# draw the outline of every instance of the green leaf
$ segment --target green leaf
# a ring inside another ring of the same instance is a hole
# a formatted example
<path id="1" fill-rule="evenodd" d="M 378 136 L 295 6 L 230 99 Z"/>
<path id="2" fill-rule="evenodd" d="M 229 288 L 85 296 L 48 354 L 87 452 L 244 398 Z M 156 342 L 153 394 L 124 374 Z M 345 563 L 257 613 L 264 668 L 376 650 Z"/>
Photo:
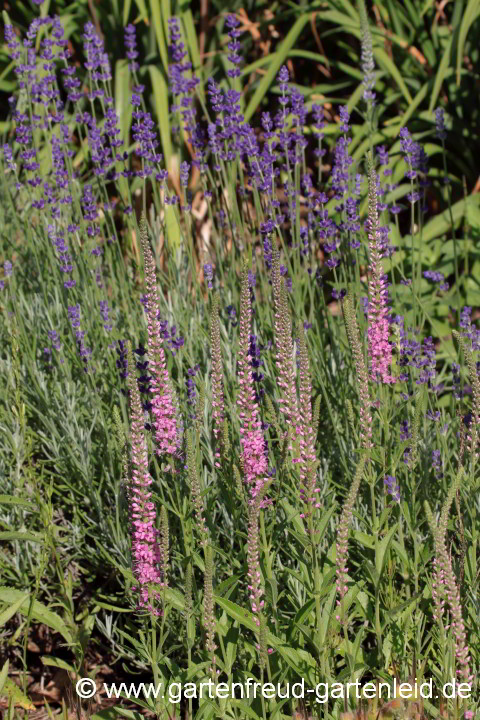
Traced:
<path id="1" fill-rule="evenodd" d="M 393 618 L 395 615 L 404 610 L 423 595 L 423 589 L 413 595 L 406 601 L 397 606 L 391 610 L 386 613 L 389 618 Z"/>
<path id="2" fill-rule="evenodd" d="M 7 658 L 4 664 L 1 671 L 0 672 L 0 694 L 1 694 L 6 682 L 8 671 L 9 666 L 9 662 Z"/>
<path id="3" fill-rule="evenodd" d="M 135 3 L 139 11 L 140 15 L 138 19 L 148 24 L 149 20 L 148 11 L 144 0 L 135 0 Z M 125 12 L 126 12 L 124 7 L 124 19 L 125 17 Z M 126 24 L 126 20 L 124 20 L 124 25 Z M 129 6 L 127 1 L 126 5 Z M 128 1 L 131 2 L 131 0 Z M 128 19 L 128 14 L 127 17 Z"/>
<path id="4" fill-rule="evenodd" d="M 4 504 L 7 505 L 18 505 L 27 508 L 31 509 L 32 511 L 35 509 L 31 502 L 28 500 L 21 498 L 9 495 L 4 495 L 0 494 L 0 505 Z"/>
<path id="5" fill-rule="evenodd" d="M 160 137 L 166 166 L 170 171 L 170 162 L 173 151 L 170 126 L 168 96 L 168 87 L 163 73 L 160 69 L 153 65 L 148 66 L 151 79 L 154 96 L 157 119 L 160 132 Z"/>
<path id="6" fill-rule="evenodd" d="M 396 134 L 398 134 L 399 130 L 406 125 L 418 107 L 423 101 L 427 95 L 428 91 L 431 86 L 431 81 L 425 83 L 417 93 L 409 105 L 407 111 L 401 115 L 401 122 L 400 126 L 396 130 Z"/>
<path id="7" fill-rule="evenodd" d="M 375 47 L 373 51 L 374 56 L 379 66 L 385 70 L 395 81 L 405 98 L 408 104 L 412 103 L 412 98 L 400 72 L 395 64 L 391 59 L 383 48 Z"/>
<path id="8" fill-rule="evenodd" d="M 132 0 L 124 0 L 123 9 L 123 15 L 122 20 L 124 28 L 128 23 L 129 13 L 130 15 L 131 4 Z"/>
<path id="9" fill-rule="evenodd" d="M 34 601 L 32 611 L 32 617 L 39 622 L 46 625 L 56 632 L 60 633 L 69 644 L 72 644 L 72 637 L 69 629 L 60 616 L 38 601 Z M 4 602 L 9 604 L 16 603 L 20 597 L 25 597 L 23 592 L 9 587 L 3 586 L 0 589 L 0 602 Z M 23 601 L 18 610 L 24 615 L 28 615 L 30 601 L 28 596 Z"/>
<path id="10" fill-rule="evenodd" d="M 121 138 L 124 142 L 125 146 L 128 146 L 129 133 L 132 119 L 132 108 L 130 92 L 130 75 L 127 61 L 123 60 L 117 60 L 115 67 L 115 108 L 119 121 L 121 132 Z"/>
<path id="11" fill-rule="evenodd" d="M 11 679 L 7 677 L 1 692 L 3 697 L 7 698 L 10 704 L 10 701 L 14 707 L 20 707 L 25 710 L 35 710 L 35 707 L 31 701 Z"/>
<path id="12" fill-rule="evenodd" d="M 430 113 L 434 110 L 440 90 L 446 74 L 449 69 L 449 65 L 452 45 L 453 35 L 450 35 L 447 45 L 443 52 L 442 56 L 435 79 L 430 100 L 429 109 Z"/>
<path id="13" fill-rule="evenodd" d="M 44 543 L 44 537 L 43 533 L 26 532 L 18 531 L 2 531 L 0 534 L 0 540 L 10 540 L 29 541 L 39 543 Z"/>
<path id="14" fill-rule="evenodd" d="M 460 86 L 460 75 L 462 62 L 464 55 L 464 51 L 467 35 L 470 28 L 480 13 L 480 0 L 470 0 L 463 16 L 459 32 L 457 48 L 457 63 L 456 67 L 457 79 L 457 87 Z"/>
<path id="15" fill-rule="evenodd" d="M 0 614 L 0 627 L 6 624 L 10 618 L 14 616 L 19 610 L 25 601 L 29 598 L 30 594 L 29 592 L 22 594 L 12 605 L 8 606 Z"/>
<path id="16" fill-rule="evenodd" d="M 202 73 L 202 61 L 201 61 L 195 26 L 191 9 L 189 8 L 182 13 L 182 18 L 189 51 L 193 67 L 193 72 L 198 75 Z M 203 98 L 204 94 L 203 84 L 199 84 L 198 88 L 200 92 L 200 97 Z"/>
<path id="17" fill-rule="evenodd" d="M 57 668 L 66 670 L 73 673 L 75 672 L 75 668 L 71 665 L 65 661 L 61 659 L 48 656 L 43 656 L 41 659 L 42 663 L 47 666 L 57 667 Z"/>
<path id="18" fill-rule="evenodd" d="M 165 73 L 168 74 L 168 57 L 167 44 L 165 38 L 164 29 L 162 21 L 162 14 L 160 4 L 160 0 L 150 0 L 150 5 L 154 29 L 157 42 L 157 45 Z"/>
<path id="19" fill-rule="evenodd" d="M 259 630 L 258 629 L 252 613 L 233 602 L 224 598 L 214 595 L 215 603 L 219 605 L 230 617 L 249 629 L 255 633 Z"/>
<path id="20" fill-rule="evenodd" d="M 435 238 L 448 232 L 451 229 L 450 214 L 447 208 L 443 213 L 436 216 L 429 221 L 425 226 L 422 233 L 422 242 L 428 242 Z M 455 226 L 460 221 L 466 212 L 466 208 L 470 203 L 476 207 L 480 201 L 480 194 L 470 195 L 467 200 L 460 200 L 452 206 L 452 214 Z"/>
<path id="21" fill-rule="evenodd" d="M 108 603 L 97 600 L 95 602 L 95 606 L 98 607 L 120 613 L 131 613 L 133 609 L 129 608 L 124 608 L 116 606 L 113 605 Z"/>
<path id="22" fill-rule="evenodd" d="M 245 111 L 245 120 L 248 122 L 253 115 L 268 91 L 277 73 L 300 34 L 310 18 L 309 13 L 301 13 L 273 56 L 270 68 L 261 80 Z"/>
<path id="23" fill-rule="evenodd" d="M 375 561 L 375 565 L 378 576 L 381 577 L 385 564 L 389 547 L 393 537 L 399 523 L 395 523 L 392 528 L 391 527 L 386 536 L 379 542 L 376 548 Z"/>
<path id="24" fill-rule="evenodd" d="M 375 545 L 375 541 L 374 537 L 363 532 L 356 530 L 352 530 L 352 537 L 358 542 L 365 547 L 370 549 L 374 549 Z"/>
<path id="25" fill-rule="evenodd" d="M 149 68 L 154 94 L 155 104 L 164 158 L 167 169 L 171 172 L 171 165 L 173 150 L 169 118 L 168 89 L 164 75 L 160 69 L 150 64 Z M 180 227 L 175 212 L 175 208 L 171 205 L 164 205 L 167 243 L 175 249 L 179 247 L 181 239 Z"/>

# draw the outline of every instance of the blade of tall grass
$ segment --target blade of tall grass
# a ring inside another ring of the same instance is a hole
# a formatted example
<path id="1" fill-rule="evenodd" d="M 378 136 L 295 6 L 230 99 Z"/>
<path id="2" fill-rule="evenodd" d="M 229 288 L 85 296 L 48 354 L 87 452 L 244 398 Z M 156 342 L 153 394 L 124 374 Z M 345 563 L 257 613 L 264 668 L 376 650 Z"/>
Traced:
<path id="1" fill-rule="evenodd" d="M 280 45 L 277 52 L 273 55 L 270 67 L 266 74 L 262 79 L 249 103 L 245 112 L 245 120 L 248 122 L 262 101 L 274 79 L 276 75 L 303 29 L 310 19 L 309 15 L 306 13 L 299 16 Z"/>
<path id="2" fill-rule="evenodd" d="M 168 74 L 168 54 L 166 36 L 164 25 L 162 21 L 162 10 L 160 6 L 160 0 L 150 0 L 150 6 L 157 45 L 161 60 L 166 74 Z"/>
<path id="3" fill-rule="evenodd" d="M 457 87 L 460 87 L 460 71 L 468 32 L 474 22 L 480 15 L 480 0 L 470 0 L 465 11 L 460 27 L 457 48 L 457 62 L 456 66 L 457 80 Z"/>
<path id="4" fill-rule="evenodd" d="M 132 117 L 132 106 L 130 100 L 130 77 L 128 68 L 128 64 L 126 60 L 118 60 L 115 66 L 115 110 L 118 117 L 121 131 L 121 138 L 127 147 Z"/>
<path id="5" fill-rule="evenodd" d="M 169 117 L 168 92 L 168 88 L 167 83 L 161 70 L 155 66 L 149 65 L 149 71 L 151 77 L 161 141 L 165 164 L 168 171 L 171 172 L 172 168 L 173 150 Z M 165 205 L 165 222 L 168 241 L 174 249 L 179 246 L 181 237 L 180 227 L 176 216 L 174 207 L 170 205 Z"/>
<path id="6" fill-rule="evenodd" d="M 124 26 L 128 25 L 128 20 L 130 12 L 132 0 L 124 0 L 123 11 L 122 21 Z"/>
<path id="7" fill-rule="evenodd" d="M 373 51 L 374 57 L 380 67 L 384 69 L 395 81 L 405 98 L 408 104 L 412 103 L 412 98 L 403 78 L 400 72 L 395 64 L 383 48 L 374 47 Z"/>
<path id="8" fill-rule="evenodd" d="M 142 21 L 148 24 L 149 22 L 148 11 L 144 0 L 135 0 L 135 4 L 136 4 L 140 14 L 137 21 Z M 128 14 L 126 16 L 127 19 L 125 21 L 125 7 L 124 9 L 124 25 L 127 24 Z M 131 0 L 129 0 L 129 1 L 131 5 Z M 129 3 L 127 1 L 126 5 Z"/>
<path id="9" fill-rule="evenodd" d="M 189 54 L 193 65 L 193 73 L 200 77 L 202 82 L 198 85 L 197 92 L 199 92 L 202 100 L 204 99 L 203 73 L 203 69 L 197 38 L 192 12 L 190 8 L 189 8 L 182 13 L 182 19 L 186 37 Z"/>
<path id="10" fill-rule="evenodd" d="M 442 58 L 440 62 L 434 83 L 432 93 L 430 97 L 429 109 L 430 113 L 434 110 L 440 90 L 449 69 L 449 65 L 451 57 L 451 51 L 453 39 L 453 35 L 451 35 L 443 52 Z"/>
<path id="11" fill-rule="evenodd" d="M 155 105 L 163 153 L 167 169 L 169 169 L 173 150 L 169 116 L 168 93 L 168 88 L 166 80 L 162 71 L 157 67 L 153 65 L 149 65 L 149 69 L 154 95 Z"/>

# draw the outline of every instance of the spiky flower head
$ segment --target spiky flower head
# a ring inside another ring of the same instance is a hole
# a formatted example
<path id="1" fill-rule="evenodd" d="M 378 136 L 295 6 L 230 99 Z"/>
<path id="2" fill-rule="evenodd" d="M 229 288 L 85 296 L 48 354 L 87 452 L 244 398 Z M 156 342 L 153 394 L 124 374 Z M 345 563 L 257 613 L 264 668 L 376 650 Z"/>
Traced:
<path id="1" fill-rule="evenodd" d="M 252 499 L 258 495 L 262 495 L 267 478 L 268 463 L 265 453 L 265 446 L 258 406 L 255 397 L 255 393 L 252 368 L 249 357 L 251 326 L 252 315 L 250 290 L 248 278 L 248 269 L 245 263 L 242 276 L 240 320 L 239 346 L 237 363 L 238 383 L 239 387 L 237 401 L 239 410 L 241 443 L 243 465 L 246 481 L 250 488 L 250 494 Z"/>
<path id="2" fill-rule="evenodd" d="M 134 369 L 134 361 L 130 343 L 128 349 L 128 364 L 131 369 L 128 375 L 130 408 L 131 444 L 131 463 L 132 471 L 128 494 L 129 496 L 132 533 L 132 547 L 133 573 L 138 585 L 132 589 L 139 592 L 138 609 L 147 609 L 156 614 L 160 614 L 157 605 L 160 598 L 158 588 L 163 587 L 162 568 L 162 549 L 158 541 L 158 534 L 155 526 L 156 510 L 151 498 L 152 494 L 148 487 L 153 483 L 148 468 L 149 464 L 142 406 Z"/>
<path id="3" fill-rule="evenodd" d="M 369 25 L 368 17 L 365 4 L 365 0 L 358 0 L 358 6 L 360 18 L 361 36 L 361 66 L 363 74 L 363 81 L 364 89 L 363 98 L 368 103 L 373 103 L 376 96 L 373 90 L 375 83 L 375 66 L 373 56 L 372 38 Z"/>
<path id="4" fill-rule="evenodd" d="M 174 455 L 178 450 L 180 434 L 177 424 L 177 414 L 168 372 L 160 319 L 159 299 L 154 258 L 150 246 L 146 221 L 143 215 L 140 225 L 140 236 L 144 259 L 146 287 L 147 285 L 146 302 L 148 341 L 148 352 L 149 370 L 151 374 L 151 383 L 150 387 L 152 408 L 152 413 L 154 417 L 155 439 L 157 446 L 157 453 L 162 456 L 168 454 Z"/>
<path id="5" fill-rule="evenodd" d="M 392 360 L 392 346 L 389 340 L 389 334 L 388 279 L 384 271 L 381 263 L 382 243 L 378 225 L 377 192 L 377 185 L 375 169 L 371 153 L 368 153 L 368 233 L 370 262 L 369 266 L 368 327 L 368 349 L 371 362 L 371 376 L 373 381 L 385 383 L 395 383 L 395 378 L 390 375 L 390 368 Z"/>

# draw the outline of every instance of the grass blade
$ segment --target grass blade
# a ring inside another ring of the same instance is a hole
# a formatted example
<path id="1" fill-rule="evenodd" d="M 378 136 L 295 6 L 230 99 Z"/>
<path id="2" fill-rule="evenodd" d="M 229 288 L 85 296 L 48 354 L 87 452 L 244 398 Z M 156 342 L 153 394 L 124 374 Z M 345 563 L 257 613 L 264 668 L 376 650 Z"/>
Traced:
<path id="1" fill-rule="evenodd" d="M 451 35 L 445 49 L 436 75 L 430 100 L 429 109 L 430 113 L 434 110 L 441 87 L 449 67 L 453 35 Z"/>
<path id="2" fill-rule="evenodd" d="M 471 0 L 468 4 L 460 26 L 457 48 L 457 64 L 456 68 L 457 76 L 457 88 L 460 84 L 460 73 L 462 61 L 464 54 L 464 49 L 468 32 L 475 19 L 480 15 L 480 0 Z"/>
<path id="3" fill-rule="evenodd" d="M 272 62 L 268 71 L 259 84 L 245 111 L 245 120 L 248 122 L 262 101 L 274 79 L 276 75 L 303 29 L 310 19 L 309 15 L 305 13 L 300 16 L 296 21 L 272 58 Z"/>
<path id="4" fill-rule="evenodd" d="M 168 73 L 168 55 L 167 46 L 162 19 L 162 14 L 160 6 L 160 0 L 150 0 L 150 5 L 157 44 L 160 56 L 165 72 Z"/>
<path id="5" fill-rule="evenodd" d="M 412 102 L 412 98 L 400 72 L 394 63 L 383 48 L 377 47 L 373 49 L 374 57 L 380 67 L 386 71 L 394 80 L 409 104 Z"/>

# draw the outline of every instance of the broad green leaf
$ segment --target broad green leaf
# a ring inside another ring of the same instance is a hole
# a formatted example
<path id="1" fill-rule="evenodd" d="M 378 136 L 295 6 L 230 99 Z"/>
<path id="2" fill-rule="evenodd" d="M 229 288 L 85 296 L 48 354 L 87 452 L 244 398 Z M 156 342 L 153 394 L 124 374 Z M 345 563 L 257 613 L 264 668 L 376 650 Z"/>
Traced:
<path id="1" fill-rule="evenodd" d="M 283 508 L 287 515 L 287 523 L 292 524 L 295 530 L 299 535 L 304 536 L 305 534 L 305 529 L 304 525 L 303 520 L 300 516 L 299 512 L 290 504 L 286 498 L 282 498 L 280 502 Z"/>
<path id="2" fill-rule="evenodd" d="M 35 509 L 30 500 L 13 496 L 12 495 L 0 494 L 0 505 L 17 505 L 33 510 Z"/>
<path id="3" fill-rule="evenodd" d="M 310 18 L 309 13 L 302 13 L 297 19 L 292 27 L 280 45 L 276 53 L 273 55 L 271 64 L 267 72 L 260 82 L 245 111 L 245 120 L 248 122 L 262 101 L 269 89 L 277 73 L 284 62 L 290 50 L 298 38 L 300 34 Z"/>
<path id="4" fill-rule="evenodd" d="M 448 209 L 442 213 L 429 220 L 423 229 L 422 236 L 423 242 L 427 242 L 448 232 L 451 228 L 450 213 Z M 466 211 L 466 207 L 471 204 L 478 208 L 480 201 L 480 194 L 470 195 L 467 200 L 460 200 L 452 206 L 452 214 L 455 226 L 460 222 Z"/>
<path id="5" fill-rule="evenodd" d="M 15 682 L 7 677 L 1 692 L 2 696 L 12 703 L 13 707 L 19 707 L 25 710 L 35 710 L 35 706 L 31 701 L 21 690 Z"/>
<path id="6" fill-rule="evenodd" d="M 169 116 L 168 93 L 168 87 L 162 71 L 156 67 L 150 64 L 149 69 L 153 87 L 155 103 L 163 152 L 166 166 L 170 173 L 171 170 L 172 156 L 173 150 L 172 146 Z M 175 249 L 179 247 L 181 239 L 180 227 L 176 215 L 174 206 L 169 205 L 164 206 L 167 241 L 170 246 Z"/>
<path id="7" fill-rule="evenodd" d="M 42 656 L 41 660 L 43 665 L 55 667 L 66 670 L 69 672 L 75 673 L 75 668 L 67 662 L 59 658 L 52 657 L 48 656 Z"/>
<path id="8" fill-rule="evenodd" d="M 4 664 L 1 671 L 0 672 L 0 694 L 1 694 L 6 682 L 7 677 L 8 673 L 9 663 L 8 659 L 7 659 Z"/>
<path id="9" fill-rule="evenodd" d="M 37 621 L 46 625 L 56 632 L 60 633 L 70 645 L 72 642 L 72 637 L 69 629 L 60 616 L 38 601 L 34 601 L 32 611 L 32 617 Z M 16 603 L 20 597 L 24 597 L 24 593 L 13 588 L 2 586 L 0 589 L 0 602 L 4 602 L 9 604 Z M 24 615 L 28 614 L 30 602 L 28 595 L 23 601 L 18 610 Z"/>
<path id="10" fill-rule="evenodd" d="M 375 563 L 376 571 L 380 579 L 382 574 L 385 564 L 389 547 L 393 537 L 399 523 L 395 523 L 392 528 L 391 527 L 386 536 L 377 544 L 375 555 Z"/>
<path id="11" fill-rule="evenodd" d="M 353 529 L 352 532 L 352 537 L 359 543 L 365 547 L 370 549 L 374 549 L 375 545 L 375 538 L 372 536 L 358 530 Z"/>
<path id="12" fill-rule="evenodd" d="M 6 624 L 10 618 L 14 616 L 26 600 L 30 597 L 30 593 L 28 592 L 22 595 L 12 604 L 4 609 L 0 614 L 0 627 Z"/>
<path id="13" fill-rule="evenodd" d="M 149 71 L 153 88 L 156 112 L 165 164 L 167 169 L 170 169 L 170 163 L 173 150 L 169 117 L 168 88 L 164 75 L 160 69 L 153 65 L 149 65 Z"/>
<path id="14" fill-rule="evenodd" d="M 400 612 L 404 611 L 408 607 L 423 595 L 423 589 L 417 593 L 413 595 L 407 600 L 394 608 L 388 611 L 387 615 L 392 618 Z"/>
<path id="15" fill-rule="evenodd" d="M 128 20 L 130 12 L 132 0 L 124 0 L 123 9 L 123 16 L 122 20 L 124 27 L 128 24 Z"/>
<path id="16" fill-rule="evenodd" d="M 131 103 L 130 84 L 130 73 L 128 67 L 128 62 L 125 60 L 118 60 L 115 66 L 115 110 L 118 117 L 121 131 L 121 138 L 124 142 L 125 146 L 128 146 L 129 133 L 131 124 L 133 107 Z"/>
<path id="17" fill-rule="evenodd" d="M 245 609 L 233 602 L 224 598 L 214 595 L 215 603 L 225 610 L 230 617 L 245 627 L 256 633 L 258 629 L 252 614 L 250 611 Z"/>
<path id="18" fill-rule="evenodd" d="M 466 219 L 468 224 L 472 230 L 476 233 L 480 232 L 480 208 L 475 204 L 471 202 L 467 202 L 466 207 Z"/>
<path id="19" fill-rule="evenodd" d="M 0 534 L 0 540 L 10 540 L 27 541 L 39 543 L 44 543 L 44 537 L 43 533 L 37 532 L 8 531 L 2 531 Z"/>

